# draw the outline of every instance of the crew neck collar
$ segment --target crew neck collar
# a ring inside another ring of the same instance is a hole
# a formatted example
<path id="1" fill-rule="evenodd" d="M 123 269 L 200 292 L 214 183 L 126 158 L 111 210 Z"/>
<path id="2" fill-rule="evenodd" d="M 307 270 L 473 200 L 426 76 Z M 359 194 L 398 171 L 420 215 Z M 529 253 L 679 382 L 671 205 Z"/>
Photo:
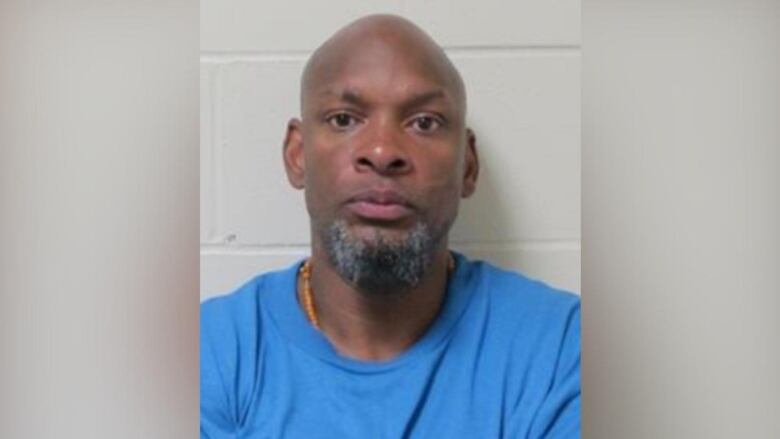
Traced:
<path id="1" fill-rule="evenodd" d="M 361 373 L 379 373 L 397 368 L 434 350 L 444 342 L 465 310 L 472 295 L 474 279 L 472 263 L 460 253 L 452 252 L 455 259 L 455 268 L 449 279 L 442 307 L 439 314 L 423 336 L 408 349 L 392 359 L 381 361 L 367 361 L 350 358 L 339 354 L 324 334 L 311 325 L 297 299 L 297 274 L 305 259 L 300 260 L 288 268 L 270 277 L 261 298 L 261 305 L 267 312 L 275 327 L 292 345 L 308 354 L 337 367 Z"/>

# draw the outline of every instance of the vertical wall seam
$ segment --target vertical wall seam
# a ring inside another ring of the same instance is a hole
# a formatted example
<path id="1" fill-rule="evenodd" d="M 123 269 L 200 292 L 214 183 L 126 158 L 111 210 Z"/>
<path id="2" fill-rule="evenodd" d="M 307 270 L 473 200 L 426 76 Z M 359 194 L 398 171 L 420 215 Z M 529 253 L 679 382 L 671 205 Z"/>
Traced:
<path id="1" fill-rule="evenodd" d="M 214 234 L 212 238 L 213 242 L 220 242 L 224 240 L 225 229 L 224 227 L 225 223 L 224 168 L 224 150 L 226 141 L 224 133 L 224 64 L 220 64 L 215 67 L 213 75 L 213 94 L 212 121 L 213 125 L 212 140 L 213 165 L 212 169 L 214 177 L 214 214 L 212 218 L 214 225 Z"/>

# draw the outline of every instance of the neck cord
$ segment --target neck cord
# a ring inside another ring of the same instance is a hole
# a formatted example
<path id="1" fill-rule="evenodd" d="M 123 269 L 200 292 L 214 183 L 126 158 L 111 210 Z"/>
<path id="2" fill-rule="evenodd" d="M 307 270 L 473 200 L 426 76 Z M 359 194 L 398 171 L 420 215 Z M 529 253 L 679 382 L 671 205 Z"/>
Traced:
<path id="1" fill-rule="evenodd" d="M 301 266 L 300 272 L 303 280 L 303 307 L 309 321 L 317 330 L 321 330 L 318 315 L 314 303 L 313 294 L 313 290 L 311 286 L 311 268 L 312 270 L 311 257 Z M 450 252 L 448 260 L 448 265 L 447 269 L 448 275 L 454 270 L 455 262 L 454 258 Z"/>

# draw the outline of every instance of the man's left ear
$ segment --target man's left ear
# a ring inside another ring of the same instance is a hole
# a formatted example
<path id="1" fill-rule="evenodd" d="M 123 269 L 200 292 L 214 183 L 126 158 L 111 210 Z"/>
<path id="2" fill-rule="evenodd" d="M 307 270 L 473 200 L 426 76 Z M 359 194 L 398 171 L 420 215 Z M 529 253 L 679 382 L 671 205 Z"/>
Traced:
<path id="1" fill-rule="evenodd" d="M 474 133 L 471 129 L 466 129 L 466 149 L 465 153 L 463 182 L 461 194 L 461 198 L 468 198 L 476 191 L 476 185 L 479 173 L 479 161 L 476 146 L 476 137 Z"/>

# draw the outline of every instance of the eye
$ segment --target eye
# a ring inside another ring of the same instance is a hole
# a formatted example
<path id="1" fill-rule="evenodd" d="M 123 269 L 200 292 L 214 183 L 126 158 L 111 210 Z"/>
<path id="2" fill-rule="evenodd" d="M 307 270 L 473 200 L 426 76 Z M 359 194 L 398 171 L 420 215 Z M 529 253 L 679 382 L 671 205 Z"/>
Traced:
<path id="1" fill-rule="evenodd" d="M 411 122 L 411 126 L 417 131 L 424 133 L 431 133 L 437 130 L 443 125 L 441 121 L 435 117 L 427 115 L 419 115 L 421 116 L 414 117 Z"/>
<path id="2" fill-rule="evenodd" d="M 358 118 L 348 113 L 344 112 L 340 112 L 331 115 L 326 118 L 326 121 L 334 128 L 341 131 L 350 129 L 357 125 L 360 122 Z"/>

